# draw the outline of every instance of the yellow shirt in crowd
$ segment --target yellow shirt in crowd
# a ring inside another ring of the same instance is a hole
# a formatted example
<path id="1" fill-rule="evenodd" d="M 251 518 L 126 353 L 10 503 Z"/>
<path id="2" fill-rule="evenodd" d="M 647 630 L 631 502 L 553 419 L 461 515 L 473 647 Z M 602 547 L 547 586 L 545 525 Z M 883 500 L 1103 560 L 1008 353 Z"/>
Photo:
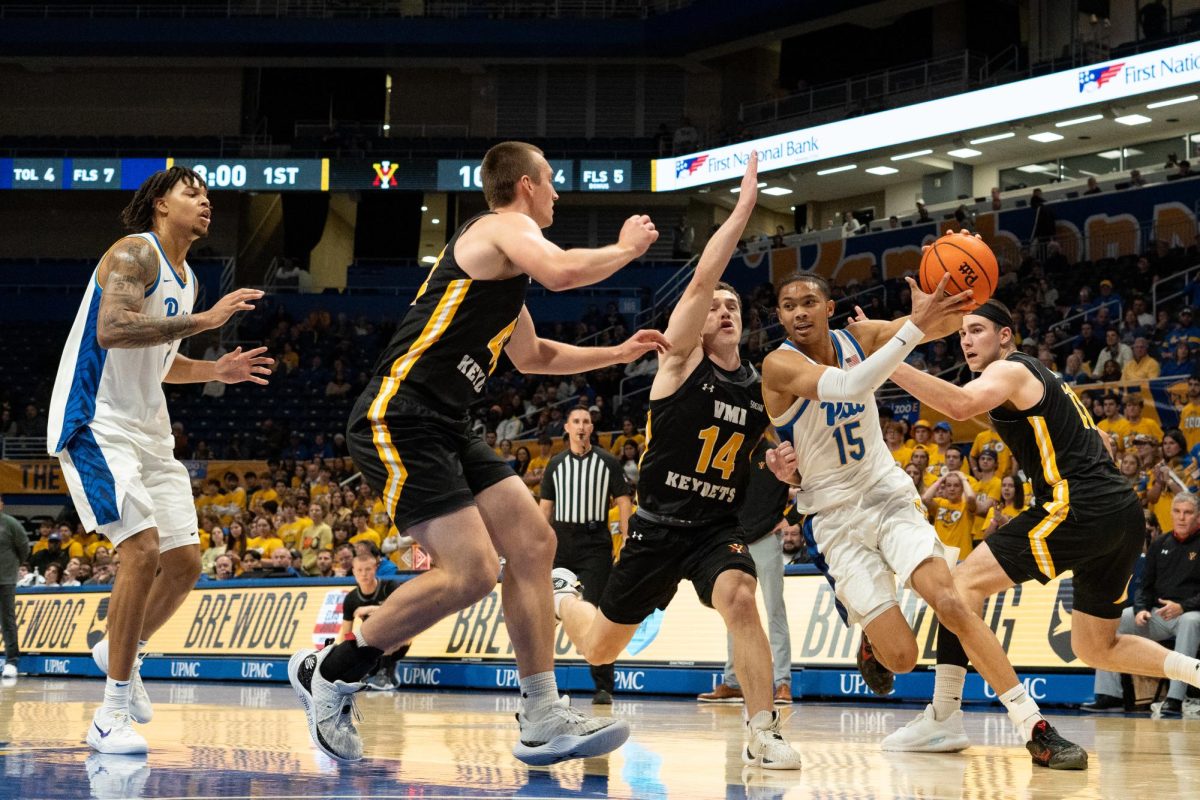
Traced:
<path id="1" fill-rule="evenodd" d="M 985 429 L 976 436 L 970 451 L 970 456 L 977 459 L 980 453 L 985 449 L 992 449 L 997 454 L 997 467 L 996 474 L 1000 476 L 1008 475 L 1011 471 L 1012 459 L 1011 451 L 996 432 L 990 429 Z"/>
<path id="2" fill-rule="evenodd" d="M 935 528 L 943 544 L 959 548 L 958 560 L 966 558 L 973 549 L 973 539 L 974 515 L 969 508 L 965 498 L 956 502 L 940 497 L 934 497 L 930 504 Z"/>

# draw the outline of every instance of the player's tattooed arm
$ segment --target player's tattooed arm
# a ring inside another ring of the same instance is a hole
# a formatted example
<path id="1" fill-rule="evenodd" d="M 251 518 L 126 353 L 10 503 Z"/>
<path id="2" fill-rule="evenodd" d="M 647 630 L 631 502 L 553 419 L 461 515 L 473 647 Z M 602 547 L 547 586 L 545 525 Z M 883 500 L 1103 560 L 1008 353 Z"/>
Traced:
<path id="1" fill-rule="evenodd" d="M 151 243 L 140 237 L 129 237 L 120 241 L 107 255 L 101 271 L 107 270 L 107 277 L 104 281 L 97 323 L 97 341 L 104 349 L 148 347 L 171 342 L 205 330 L 203 315 L 184 315 L 162 318 L 146 316 L 141 310 L 147 288 L 157 280 L 160 267 L 158 254 Z"/>

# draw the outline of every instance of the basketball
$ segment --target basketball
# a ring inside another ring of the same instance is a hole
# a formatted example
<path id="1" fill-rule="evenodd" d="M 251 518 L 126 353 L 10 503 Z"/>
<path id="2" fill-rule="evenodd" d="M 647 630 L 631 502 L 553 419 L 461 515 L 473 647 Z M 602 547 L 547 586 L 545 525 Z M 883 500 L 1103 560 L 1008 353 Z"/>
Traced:
<path id="1" fill-rule="evenodd" d="M 978 237 L 958 233 L 948 233 L 939 238 L 924 251 L 920 266 L 919 278 L 922 291 L 933 293 L 944 273 L 951 274 L 945 290 L 949 294 L 955 294 L 969 289 L 973 291 L 973 308 L 988 300 L 994 292 L 998 279 L 998 263 L 992 250 Z"/>

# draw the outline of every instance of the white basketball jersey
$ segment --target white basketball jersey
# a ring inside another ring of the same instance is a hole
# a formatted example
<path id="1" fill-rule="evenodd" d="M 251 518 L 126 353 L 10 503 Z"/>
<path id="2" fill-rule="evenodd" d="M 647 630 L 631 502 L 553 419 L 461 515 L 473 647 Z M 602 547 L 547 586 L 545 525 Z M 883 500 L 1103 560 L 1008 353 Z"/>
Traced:
<path id="1" fill-rule="evenodd" d="M 824 402 L 798 398 L 784 414 L 770 419 L 783 441 L 792 441 L 797 456 L 801 485 L 797 498 L 797 510 L 803 513 L 815 513 L 862 497 L 866 490 L 885 481 L 900 488 L 906 480 L 911 488 L 911 480 L 895 463 L 883 440 L 874 393 L 869 390 L 854 402 Z M 831 337 L 841 369 L 849 370 L 859 365 L 865 357 L 860 346 L 848 331 L 831 331 Z M 801 351 L 793 344 L 786 340 L 780 347 Z"/>
<path id="2" fill-rule="evenodd" d="M 171 431 L 162 383 L 178 351 L 179 341 L 146 347 L 102 349 L 95 336 L 103 287 L 98 284 L 98 265 L 89 283 L 62 354 L 49 409 L 47 451 L 56 456 L 77 432 L 94 421 L 110 429 L 117 428 L 170 447 Z M 192 313 L 196 290 L 195 275 L 185 261 L 186 283 L 180 280 L 153 233 L 136 234 L 152 243 L 159 256 L 159 276 L 147 290 L 140 312 L 148 317 L 165 318 Z"/>

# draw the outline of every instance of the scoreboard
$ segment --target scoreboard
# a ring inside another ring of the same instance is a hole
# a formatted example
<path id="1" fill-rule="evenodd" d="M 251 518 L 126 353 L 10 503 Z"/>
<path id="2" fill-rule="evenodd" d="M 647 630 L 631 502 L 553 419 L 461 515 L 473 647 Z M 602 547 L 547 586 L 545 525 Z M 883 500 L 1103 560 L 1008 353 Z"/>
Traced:
<path id="1" fill-rule="evenodd" d="M 336 192 L 414 191 L 479 192 L 482 188 L 480 160 L 413 158 L 379 156 L 372 159 L 328 159 L 187 157 L 131 158 L 0 158 L 0 190 L 136 190 L 152 173 L 177 165 L 194 169 L 214 191 L 281 192 L 285 191 Z M 648 162 L 595 159 L 550 159 L 556 192 L 622 192 L 650 190 Z"/>

